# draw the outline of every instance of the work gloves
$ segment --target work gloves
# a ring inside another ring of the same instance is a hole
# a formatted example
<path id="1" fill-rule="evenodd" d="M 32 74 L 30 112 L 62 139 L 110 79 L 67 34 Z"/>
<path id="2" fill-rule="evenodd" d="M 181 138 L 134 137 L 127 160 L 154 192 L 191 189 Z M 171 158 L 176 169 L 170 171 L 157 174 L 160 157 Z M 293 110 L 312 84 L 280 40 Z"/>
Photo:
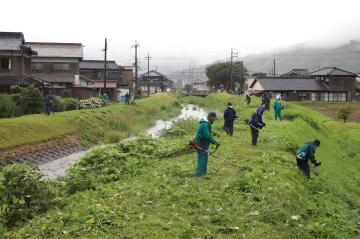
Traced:
<path id="1" fill-rule="evenodd" d="M 315 162 L 314 166 L 315 164 L 315 167 L 317 167 L 321 165 L 321 162 Z"/>

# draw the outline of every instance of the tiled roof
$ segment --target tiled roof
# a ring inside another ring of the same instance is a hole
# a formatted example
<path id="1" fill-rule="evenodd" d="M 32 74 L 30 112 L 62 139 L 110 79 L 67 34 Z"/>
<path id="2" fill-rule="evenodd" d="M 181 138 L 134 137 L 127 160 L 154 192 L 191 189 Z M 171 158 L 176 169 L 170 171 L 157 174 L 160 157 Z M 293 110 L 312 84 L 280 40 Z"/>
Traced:
<path id="1" fill-rule="evenodd" d="M 312 76 L 345 76 L 356 77 L 356 74 L 345 70 L 334 67 L 327 67 L 320 70 L 312 72 L 307 75 Z"/>
<path id="2" fill-rule="evenodd" d="M 291 78 L 277 77 L 275 78 L 269 77 L 267 78 L 258 78 L 252 83 L 252 87 L 254 85 L 256 81 L 259 82 L 265 91 L 295 91 L 293 90 L 302 91 L 326 91 L 329 89 L 324 84 L 317 80 L 313 78 Z"/>
<path id="3" fill-rule="evenodd" d="M 75 76 L 70 74 L 34 74 L 32 75 L 43 80 L 46 82 L 53 83 L 75 83 Z"/>
<path id="4" fill-rule="evenodd" d="M 100 60 L 85 60 L 80 62 L 80 69 L 104 69 L 104 61 Z M 121 66 L 117 65 L 115 61 L 107 61 L 107 69 L 112 70 L 116 70 L 121 69 Z"/>
<path id="5" fill-rule="evenodd" d="M 31 75 L 25 75 L 22 77 L 16 76 L 12 76 L 0 75 L 0 86 L 10 86 L 14 85 L 25 86 L 32 84 L 39 85 L 45 85 L 45 82 L 41 79 L 38 78 Z"/>
<path id="6" fill-rule="evenodd" d="M 57 43 L 37 42 L 27 42 L 26 45 L 29 46 L 38 53 L 38 57 L 55 57 L 74 58 L 82 58 L 83 56 L 83 47 L 81 43 Z"/>
<path id="7" fill-rule="evenodd" d="M 153 70 L 149 71 L 149 76 L 152 77 L 161 76 L 166 78 L 166 76 L 162 74 L 157 71 Z M 146 72 L 142 74 L 141 73 L 140 77 L 146 77 L 148 76 L 148 72 Z"/>
<path id="8" fill-rule="evenodd" d="M 289 72 L 282 75 L 283 76 L 289 76 L 294 75 L 301 76 L 305 76 L 310 72 L 306 69 L 294 69 Z"/>
<path id="9" fill-rule="evenodd" d="M 97 80 L 93 83 L 95 84 L 88 85 L 88 88 L 103 88 L 104 86 L 104 81 L 102 80 Z M 109 88 L 117 88 L 117 81 L 111 80 L 107 80 L 106 83 L 106 87 Z"/>
<path id="10" fill-rule="evenodd" d="M 24 44 L 24 37 L 22 33 L 20 32 L 0 32 L 0 50 L 20 50 L 22 45 Z"/>

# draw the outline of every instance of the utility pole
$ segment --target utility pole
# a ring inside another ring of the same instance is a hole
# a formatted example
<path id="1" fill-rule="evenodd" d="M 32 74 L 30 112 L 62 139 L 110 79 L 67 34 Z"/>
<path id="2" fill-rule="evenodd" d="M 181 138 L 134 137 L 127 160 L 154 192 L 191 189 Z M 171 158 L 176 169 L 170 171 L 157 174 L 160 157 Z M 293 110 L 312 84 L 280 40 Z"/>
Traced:
<path id="1" fill-rule="evenodd" d="M 240 89 L 240 95 L 243 93 L 243 89 L 245 81 L 245 78 L 244 73 L 245 75 L 244 67 L 244 63 L 245 62 L 241 61 L 241 74 Z"/>
<path id="2" fill-rule="evenodd" d="M 233 90 L 233 48 L 231 48 L 231 53 L 230 68 L 230 87 L 232 93 Z"/>
<path id="3" fill-rule="evenodd" d="M 137 53 L 137 49 L 139 46 L 139 45 L 136 40 L 135 43 L 136 44 L 131 47 L 134 48 L 135 48 L 135 61 L 134 65 L 135 69 L 135 79 L 134 77 L 135 83 L 134 96 L 134 100 L 135 100 L 138 87 L 138 62 Z"/>
<path id="4" fill-rule="evenodd" d="M 273 75 L 275 78 L 276 74 L 276 62 L 274 58 L 273 63 Z"/>
<path id="5" fill-rule="evenodd" d="M 148 97 L 150 94 L 150 70 L 149 66 L 150 60 L 152 57 L 151 58 L 148 52 L 147 57 L 144 58 L 147 60 L 147 69 L 148 73 L 147 71 L 148 81 Z"/>
<path id="6" fill-rule="evenodd" d="M 236 58 L 238 53 L 233 52 L 233 48 L 231 48 L 231 52 L 230 65 L 230 88 L 232 92 L 233 90 L 233 60 L 235 56 Z"/>
<path id="7" fill-rule="evenodd" d="M 107 94 L 107 88 L 106 84 L 107 78 L 107 38 L 105 38 L 105 42 L 104 55 L 104 78 L 103 76 L 104 82 L 104 90 L 103 94 Z"/>

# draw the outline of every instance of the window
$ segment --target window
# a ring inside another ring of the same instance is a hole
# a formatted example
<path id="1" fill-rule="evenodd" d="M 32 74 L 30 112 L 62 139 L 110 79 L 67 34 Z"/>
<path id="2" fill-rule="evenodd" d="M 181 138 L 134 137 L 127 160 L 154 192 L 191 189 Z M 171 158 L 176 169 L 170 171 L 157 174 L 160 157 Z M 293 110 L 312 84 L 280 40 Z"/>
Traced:
<path id="1" fill-rule="evenodd" d="M 347 97 L 346 94 L 347 93 L 329 93 L 329 102 L 330 100 L 330 95 L 333 95 L 333 97 L 332 101 L 337 102 L 345 102 Z"/>
<path id="2" fill-rule="evenodd" d="M 53 70 L 64 71 L 68 71 L 70 68 L 70 64 L 66 63 L 55 63 L 53 66 Z"/>
<path id="3" fill-rule="evenodd" d="M 329 97 L 328 98 L 328 93 L 321 93 L 320 96 L 320 101 L 328 101 Z"/>
<path id="4" fill-rule="evenodd" d="M 8 57 L 1 57 L 0 60 L 0 70 L 10 70 L 11 68 L 11 59 Z"/>
<path id="5" fill-rule="evenodd" d="M 301 101 L 305 101 L 306 99 L 306 95 L 307 97 L 306 93 L 302 92 L 299 92 L 298 95 L 298 100 Z"/>
<path id="6" fill-rule="evenodd" d="M 330 102 L 334 101 L 335 98 L 333 97 L 336 96 L 336 92 L 335 94 L 333 93 L 329 93 L 329 100 Z M 335 99 L 335 101 L 336 101 L 336 100 Z"/>
<path id="7" fill-rule="evenodd" d="M 347 97 L 346 98 L 346 93 L 341 93 L 341 101 L 345 102 Z"/>
<path id="8" fill-rule="evenodd" d="M 311 101 L 316 101 L 316 93 L 311 93 Z"/>
<path id="9" fill-rule="evenodd" d="M 43 70 L 43 64 L 41 63 L 32 63 L 31 68 L 32 66 L 32 70 Z"/>

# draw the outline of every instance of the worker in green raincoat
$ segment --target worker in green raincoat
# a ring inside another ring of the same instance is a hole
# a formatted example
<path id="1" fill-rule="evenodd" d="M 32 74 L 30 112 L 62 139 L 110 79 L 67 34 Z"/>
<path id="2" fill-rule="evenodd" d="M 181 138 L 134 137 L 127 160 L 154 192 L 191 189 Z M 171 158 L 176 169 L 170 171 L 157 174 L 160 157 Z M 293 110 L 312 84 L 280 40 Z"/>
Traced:
<path id="1" fill-rule="evenodd" d="M 299 169 L 302 170 L 307 178 L 310 178 L 310 170 L 309 163 L 308 165 L 309 159 L 316 167 L 322 164 L 321 163 L 317 161 L 315 156 L 315 152 L 318 147 L 320 147 L 320 141 L 317 139 L 313 140 L 315 141 L 308 142 L 302 145 L 300 149 L 298 151 L 296 157 L 297 164 Z"/>
<path id="2" fill-rule="evenodd" d="M 199 176 L 206 175 L 207 171 L 208 152 L 204 152 L 209 149 L 209 145 L 211 144 L 219 146 L 220 144 L 214 139 L 212 135 L 211 126 L 216 119 L 217 117 L 215 112 L 210 112 L 207 117 L 203 119 L 199 122 L 199 126 L 198 126 L 195 138 L 195 142 L 199 147 L 199 149 L 197 149 L 197 161 L 196 176 Z"/>
<path id="3" fill-rule="evenodd" d="M 275 120 L 279 119 L 281 122 L 281 112 L 283 108 L 281 102 L 280 98 L 277 98 L 277 99 L 274 104 Z"/>

